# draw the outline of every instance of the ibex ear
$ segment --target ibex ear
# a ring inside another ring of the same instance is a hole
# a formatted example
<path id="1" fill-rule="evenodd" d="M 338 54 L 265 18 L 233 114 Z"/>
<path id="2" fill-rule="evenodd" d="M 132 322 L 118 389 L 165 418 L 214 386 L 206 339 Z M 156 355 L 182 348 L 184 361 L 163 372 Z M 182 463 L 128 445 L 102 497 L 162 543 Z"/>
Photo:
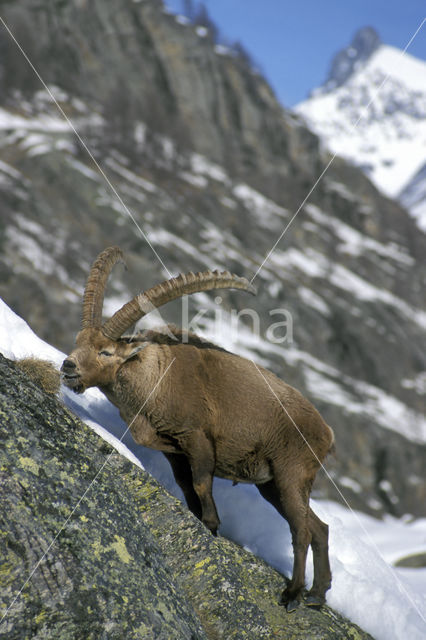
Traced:
<path id="1" fill-rule="evenodd" d="M 128 354 L 124 356 L 123 361 L 124 362 L 128 361 L 129 360 L 135 356 L 147 346 L 148 346 L 148 343 L 143 343 L 132 349 L 131 350 Z"/>

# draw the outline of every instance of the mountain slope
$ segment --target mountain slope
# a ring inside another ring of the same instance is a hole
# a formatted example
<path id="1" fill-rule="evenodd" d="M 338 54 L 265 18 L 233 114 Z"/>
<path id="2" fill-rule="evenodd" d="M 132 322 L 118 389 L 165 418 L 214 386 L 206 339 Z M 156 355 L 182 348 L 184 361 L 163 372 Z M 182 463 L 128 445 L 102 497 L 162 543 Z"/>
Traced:
<path id="1" fill-rule="evenodd" d="M 393 47 L 378 43 L 377 39 L 366 47 L 363 37 L 368 33 L 372 40 L 371 29 L 364 29 L 356 34 L 350 46 L 339 54 L 323 87 L 314 91 L 309 99 L 298 105 L 295 110 L 305 118 L 311 128 L 318 133 L 326 146 L 335 153 L 346 158 L 361 168 L 381 190 L 389 196 L 401 198 L 417 218 L 420 227 L 426 229 L 426 220 L 418 207 L 418 198 L 413 202 L 403 194 L 424 167 L 426 152 L 426 62 L 417 59 Z"/>
<path id="2" fill-rule="evenodd" d="M 161 312 L 164 319 L 183 324 L 200 314 L 192 326 L 230 349 L 266 365 L 313 400 L 337 434 L 338 453 L 332 472 L 336 484 L 352 505 L 374 513 L 424 514 L 426 489 L 423 471 L 426 457 L 424 412 L 426 357 L 426 317 L 421 293 L 426 281 L 420 264 L 426 251 L 426 241 L 404 209 L 378 192 L 362 172 L 337 158 L 292 223 L 291 219 L 328 162 L 317 138 L 295 116 L 281 109 L 265 81 L 240 60 L 215 49 L 211 40 L 163 11 L 162 3 L 153 0 L 137 3 L 105 1 L 101 3 L 31 3 L 21 0 L 5 6 L 4 16 L 13 31 L 25 37 L 34 62 L 95 157 L 104 174 L 100 173 L 45 91 L 29 79 L 27 65 L 12 42 L 4 41 L 3 76 L 5 85 L 0 122 L 1 176 L 0 295 L 44 338 L 67 352 L 79 327 L 81 296 L 91 262 L 103 247 L 116 243 L 124 249 L 130 271 L 115 270 L 106 296 L 105 313 L 110 314 L 137 292 L 180 271 L 225 268 L 254 279 L 260 294 L 250 302 L 239 293 L 226 292 L 219 298 L 199 294 L 186 303 L 173 303 Z M 329 479 L 321 477 L 316 495 L 339 497 Z M 263 266 L 263 261 L 288 224 L 288 231 Z M 30 40 L 36 26 L 39 39 Z"/>
<path id="3" fill-rule="evenodd" d="M 329 605 L 373 635 L 376 640 L 399 640 L 407 635 L 411 638 L 423 637 L 424 625 L 421 618 L 426 594 L 422 597 L 426 568 L 413 570 L 392 567 L 407 565 L 417 558 L 420 562 L 425 546 L 426 519 L 413 521 L 388 517 L 381 520 L 348 509 L 332 501 L 312 501 L 312 509 L 330 525 L 330 555 L 333 577 L 332 588 L 326 595 Z M 291 535 L 287 525 L 262 497 L 253 485 L 233 485 L 217 478 L 214 484 L 215 499 L 222 522 L 219 533 L 243 548 L 250 550 L 284 575 L 291 573 L 292 561 Z M 202 602 L 207 592 L 198 588 L 201 580 L 205 589 L 210 589 L 209 581 L 202 578 L 203 574 L 209 574 L 212 566 L 222 567 L 221 551 L 234 549 L 232 545 L 221 539 L 216 545 L 211 537 L 208 545 L 202 529 L 184 526 L 177 516 L 185 514 L 185 509 L 174 510 L 172 501 L 158 489 L 142 504 L 146 520 L 157 523 L 153 532 L 167 560 L 179 577 L 188 573 L 188 566 L 197 573 L 196 600 Z M 130 433 L 123 437 L 125 428 L 117 411 L 99 391 L 93 389 L 79 397 L 62 387 L 61 398 L 91 429 L 82 426 L 76 433 L 86 436 L 85 454 L 93 437 L 92 429 L 139 468 L 144 468 L 176 497 L 183 499 L 182 493 L 174 481 L 171 470 L 162 454 L 138 447 L 138 459 L 130 452 L 125 443 L 131 440 Z M 22 319 L 17 316 L 0 301 L 0 349 L 10 354 L 13 360 L 35 351 L 59 366 L 65 355 L 39 339 Z M 16 474 L 22 473 L 16 446 L 21 443 L 20 454 L 27 458 L 33 447 L 24 427 L 19 436 L 12 429 L 6 466 L 16 466 Z M 16 413 L 12 399 L 15 368 L 9 368 L 4 376 L 6 415 Z M 82 511 L 102 522 L 92 511 L 97 508 L 93 503 L 87 504 L 92 490 L 96 493 L 97 480 L 76 508 L 75 518 L 86 528 L 87 522 L 78 517 Z M 23 403 L 27 418 L 21 419 L 20 424 L 30 422 L 31 406 L 43 404 L 43 395 L 28 382 L 32 396 Z M 220 617 L 225 620 L 229 633 L 229 624 L 238 624 L 233 613 L 235 598 L 228 599 L 229 590 L 224 588 L 230 618 L 220 602 Z M 197 538 L 202 548 L 203 571 L 199 572 L 192 545 Z M 80 440 L 76 436 L 73 449 L 66 437 L 67 461 L 77 457 Z M 41 452 L 47 439 L 40 417 L 37 426 L 29 429 L 37 432 L 43 443 L 36 448 Z M 126 509 L 116 513 L 117 520 L 134 513 L 134 504 L 126 504 Z M 238 556 L 229 557 L 228 577 L 237 577 L 231 566 L 238 562 Z M 239 606 L 240 629 L 248 627 L 244 611 Z M 118 487 L 108 481 L 108 493 L 113 502 Z M 92 467 L 103 462 L 94 454 L 88 475 L 92 477 Z M 307 587 L 312 579 L 312 565 L 308 560 Z M 63 418 L 57 431 L 59 442 L 66 422 Z M 99 482 L 105 481 L 110 464 L 106 464 Z M 377 619 L 377 601 L 382 603 L 382 617 Z M 153 487 L 144 473 L 139 476 L 148 487 Z M 269 601 L 276 614 L 282 612 L 273 601 Z M 58 496 L 63 496 L 66 489 L 63 485 L 58 490 Z M 36 517 L 40 526 L 43 521 L 39 509 Z M 190 514 L 186 513 L 187 522 L 196 523 Z M 41 380 L 33 368 L 33 381 Z M 171 526 L 176 528 L 171 546 Z M 109 446 L 104 442 L 100 449 L 104 453 Z M 49 402 L 44 408 L 43 417 L 48 413 Z M 130 474 L 125 474 L 128 492 Z M 47 465 L 52 470 L 51 453 Z M 80 492 L 87 489 L 79 482 Z M 85 555 L 84 545 L 78 553 Z M 28 478 L 35 480 L 28 469 Z M 8 524 L 11 519 L 6 507 Z M 283 579 L 275 573 L 276 581 Z M 358 598 L 352 598 L 355 589 Z M 209 597 L 216 603 L 218 597 Z M 40 458 L 36 458 L 40 468 Z"/>
<path id="4" fill-rule="evenodd" d="M 184 506 L 169 494 L 147 473 L 128 462 L 74 416 L 56 399 L 44 393 L 10 362 L 0 356 L 0 404 L 2 416 L 0 435 L 2 442 L 0 475 L 4 492 L 0 513 L 1 550 L 0 633 L 4 640 L 27 637 L 52 639 L 97 638 L 155 640 L 223 640 L 255 637 L 266 640 L 284 632 L 288 636 L 302 640 L 308 627 L 313 636 L 329 639 L 355 637 L 368 640 L 370 636 L 328 607 L 319 612 L 303 606 L 296 616 L 290 616 L 277 602 L 284 577 L 247 551 L 223 538 L 214 538 Z"/>

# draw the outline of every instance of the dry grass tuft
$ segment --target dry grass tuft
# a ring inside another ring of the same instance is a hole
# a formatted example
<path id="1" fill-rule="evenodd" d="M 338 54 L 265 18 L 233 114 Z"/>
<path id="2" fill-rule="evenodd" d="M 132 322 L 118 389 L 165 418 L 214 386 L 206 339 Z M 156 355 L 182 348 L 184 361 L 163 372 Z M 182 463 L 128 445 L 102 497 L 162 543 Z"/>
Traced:
<path id="1" fill-rule="evenodd" d="M 60 373 L 53 363 L 47 360 L 44 360 L 33 357 L 27 357 L 15 361 L 16 366 L 32 379 L 33 382 L 43 389 L 46 393 L 53 394 L 58 393 L 60 386 Z"/>

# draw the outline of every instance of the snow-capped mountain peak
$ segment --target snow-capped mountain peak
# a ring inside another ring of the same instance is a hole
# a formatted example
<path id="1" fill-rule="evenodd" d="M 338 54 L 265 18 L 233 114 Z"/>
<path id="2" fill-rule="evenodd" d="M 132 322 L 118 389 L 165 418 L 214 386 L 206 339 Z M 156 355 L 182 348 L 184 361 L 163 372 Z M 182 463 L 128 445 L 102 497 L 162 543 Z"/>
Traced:
<path id="1" fill-rule="evenodd" d="M 412 197 L 406 204 L 416 217 L 421 228 L 426 229 L 426 206 L 424 200 L 412 196 L 409 186 L 412 181 L 416 182 L 415 194 L 424 194 L 425 189 L 420 189 L 418 184 L 419 178 L 425 171 L 426 145 L 426 63 L 394 47 L 382 44 L 372 36 L 368 46 L 356 50 L 352 45 L 360 35 L 371 31 L 367 29 L 359 32 L 350 46 L 335 57 L 330 75 L 324 86 L 313 92 L 309 99 L 297 105 L 295 110 L 305 118 L 311 129 L 318 133 L 327 148 L 359 166 L 387 196 L 399 198 L 408 192 Z M 354 48 L 353 65 L 349 66 L 350 50 Z"/>
<path id="2" fill-rule="evenodd" d="M 328 76 L 323 86 L 316 91 L 321 92 L 328 92 L 340 86 L 357 70 L 365 63 L 376 49 L 380 46 L 381 42 L 377 32 L 371 27 L 365 27 L 358 30 L 349 46 L 338 52 L 333 58 Z"/>

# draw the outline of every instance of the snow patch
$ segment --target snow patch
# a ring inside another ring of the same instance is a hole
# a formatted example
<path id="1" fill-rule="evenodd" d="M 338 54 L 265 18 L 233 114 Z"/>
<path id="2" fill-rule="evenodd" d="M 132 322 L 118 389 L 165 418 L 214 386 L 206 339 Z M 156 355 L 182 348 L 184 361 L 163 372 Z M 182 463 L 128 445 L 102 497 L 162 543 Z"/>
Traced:
<path id="1" fill-rule="evenodd" d="M 313 369 L 306 367 L 304 371 L 305 381 L 312 396 L 327 402 L 341 407 L 345 412 L 363 416 L 369 420 L 373 419 L 375 423 L 386 429 L 390 429 L 414 442 L 426 443 L 426 418 L 410 408 L 398 399 L 377 387 L 341 374 L 339 379 L 333 379 Z"/>
<path id="2" fill-rule="evenodd" d="M 190 24 L 191 23 L 189 19 L 186 16 L 182 15 L 176 15 L 175 18 L 176 22 L 181 25 L 186 26 Z"/>
<path id="3" fill-rule="evenodd" d="M 361 493 L 362 491 L 362 486 L 357 482 L 353 479 L 346 476 L 342 476 L 339 478 L 339 482 L 341 486 L 349 488 L 351 490 L 356 493 Z"/>
<path id="4" fill-rule="evenodd" d="M 279 228 L 283 223 L 283 219 L 287 219 L 289 215 L 288 211 L 250 186 L 242 183 L 233 187 L 233 195 L 244 203 L 247 209 L 253 213 L 256 217 L 257 222 L 268 228 Z"/>
<path id="5" fill-rule="evenodd" d="M 52 133 L 65 132 L 69 133 L 70 129 L 69 124 L 62 118 L 52 116 L 45 114 L 33 118 L 21 116 L 10 112 L 0 107 L 0 129 L 7 130 L 39 131 L 45 133 L 49 132 Z"/>
<path id="6" fill-rule="evenodd" d="M 413 378 L 409 379 L 408 378 L 401 380 L 401 385 L 403 388 L 410 389 L 414 390 L 417 394 L 422 395 L 426 395 L 426 371 L 423 371 Z"/>
<path id="7" fill-rule="evenodd" d="M 158 188 L 151 182 L 150 182 L 126 168 L 110 157 L 105 160 L 105 162 L 113 171 L 122 177 L 129 182 L 132 183 L 138 187 L 141 188 L 150 193 L 154 193 L 158 191 Z"/>
<path id="8" fill-rule="evenodd" d="M 329 307 L 320 296 L 310 289 L 303 287 L 298 287 L 298 295 L 303 302 L 307 305 L 318 311 L 323 315 L 330 316 L 331 312 Z"/>
<path id="9" fill-rule="evenodd" d="M 195 175 L 192 173 L 183 171 L 179 173 L 180 177 L 190 184 L 198 188 L 202 189 L 206 188 L 208 184 L 208 180 L 204 176 L 200 175 Z"/>
<path id="10" fill-rule="evenodd" d="M 67 163 L 71 166 L 77 171 L 83 175 L 91 180 L 98 182 L 100 181 L 100 176 L 97 171 L 92 169 L 82 162 L 72 157 L 67 157 Z"/>
<path id="11" fill-rule="evenodd" d="M 194 258 L 202 264 L 206 265 L 209 269 L 211 265 L 211 259 L 202 252 L 197 249 L 194 245 L 180 237 L 164 229 L 152 229 L 147 232 L 148 239 L 153 245 L 157 245 L 161 247 L 172 247 L 174 246 L 184 253 Z"/>
<path id="12" fill-rule="evenodd" d="M 393 260 L 405 265 L 411 266 L 416 262 L 413 258 L 407 254 L 403 248 L 394 243 L 383 244 L 367 236 L 333 216 L 328 215 L 315 205 L 309 204 L 304 208 L 311 217 L 319 224 L 326 226 L 334 232 L 341 242 L 337 247 L 342 252 L 355 256 L 359 256 L 368 251 L 370 251 L 382 257 Z"/>
<path id="13" fill-rule="evenodd" d="M 208 34 L 208 29 L 205 27 L 201 26 L 197 26 L 195 30 L 197 35 L 200 37 L 205 38 Z"/>
<path id="14" fill-rule="evenodd" d="M 337 288 L 351 294 L 361 301 L 378 302 L 386 304 L 395 309 L 398 314 L 402 314 L 407 319 L 414 322 L 422 328 L 426 328 L 426 312 L 413 307 L 400 298 L 388 291 L 377 287 L 340 264 L 331 261 L 323 254 L 311 248 L 307 248 L 303 253 L 299 249 L 292 248 L 284 252 L 277 248 L 270 257 L 270 262 L 283 271 L 290 269 L 298 269 L 310 277 L 326 279 L 331 284 Z M 389 254 L 401 261 L 406 254 L 398 252 L 394 246 L 388 246 Z"/>
<path id="15" fill-rule="evenodd" d="M 234 52 L 228 47 L 220 44 L 216 44 L 214 48 L 215 52 L 219 55 L 224 56 L 233 56 Z"/>
<path id="16" fill-rule="evenodd" d="M 227 184 L 229 183 L 229 179 L 224 169 L 220 166 L 210 161 L 205 157 L 197 153 L 193 153 L 190 158 L 190 161 L 192 172 L 196 174 L 200 174 L 212 179 L 213 180 Z"/>

